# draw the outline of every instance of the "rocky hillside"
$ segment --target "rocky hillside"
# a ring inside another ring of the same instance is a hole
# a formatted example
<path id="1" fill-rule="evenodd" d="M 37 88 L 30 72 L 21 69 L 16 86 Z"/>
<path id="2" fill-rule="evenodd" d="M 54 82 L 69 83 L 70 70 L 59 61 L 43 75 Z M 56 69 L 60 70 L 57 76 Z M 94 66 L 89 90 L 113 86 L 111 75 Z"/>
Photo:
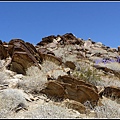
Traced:
<path id="1" fill-rule="evenodd" d="M 90 39 L 84 40 L 75 36 L 71 33 L 65 33 L 67 34 L 54 36 L 54 35 L 42 38 L 40 42 L 35 45 L 20 39 L 11 39 L 8 43 L 0 41 L 0 118 L 120 118 L 120 46 L 116 49 L 104 45 L 100 42 L 95 42 Z"/>

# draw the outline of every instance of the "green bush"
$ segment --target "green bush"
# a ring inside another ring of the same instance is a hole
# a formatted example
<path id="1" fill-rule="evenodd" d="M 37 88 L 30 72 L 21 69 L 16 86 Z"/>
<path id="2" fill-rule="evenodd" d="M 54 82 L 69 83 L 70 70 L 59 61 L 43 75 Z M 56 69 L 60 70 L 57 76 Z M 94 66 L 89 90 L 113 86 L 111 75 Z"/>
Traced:
<path id="1" fill-rule="evenodd" d="M 96 68 L 89 69 L 91 68 L 89 67 L 83 66 L 85 67 L 81 67 L 80 71 L 76 71 L 76 69 L 73 73 L 73 76 L 79 78 L 77 79 L 84 80 L 85 81 L 96 85 L 98 80 L 99 82 L 100 80 L 100 76 L 97 71 Z"/>

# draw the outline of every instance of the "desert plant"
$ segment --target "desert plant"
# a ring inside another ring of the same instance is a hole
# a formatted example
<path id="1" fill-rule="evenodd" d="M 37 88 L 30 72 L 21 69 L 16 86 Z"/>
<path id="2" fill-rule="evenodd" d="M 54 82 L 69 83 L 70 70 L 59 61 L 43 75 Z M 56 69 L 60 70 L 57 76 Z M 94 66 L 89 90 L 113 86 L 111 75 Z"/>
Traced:
<path id="1" fill-rule="evenodd" d="M 23 91 L 16 89 L 6 89 L 2 91 L 0 91 L 0 118 L 4 118 L 9 117 L 10 112 L 12 112 L 13 111 L 15 107 L 17 107 L 20 103 L 27 104 L 26 100 L 25 99 Z"/>
<path id="2" fill-rule="evenodd" d="M 103 105 L 101 106 L 96 106 L 94 109 L 94 110 L 96 113 L 96 118 L 120 118 L 120 105 L 116 103 L 116 102 L 109 99 L 103 101 Z"/>
<path id="3" fill-rule="evenodd" d="M 34 119 L 32 118 L 39 119 L 43 119 L 48 118 L 46 119 L 51 118 L 53 119 L 58 118 L 62 118 L 60 119 L 65 118 L 72 118 L 70 119 L 75 118 L 79 118 L 80 116 L 80 114 L 76 111 L 71 110 L 73 109 L 68 109 L 68 108 L 64 106 L 56 105 L 53 103 L 48 103 L 50 104 L 46 103 L 39 104 L 41 103 L 34 105 L 33 104 L 32 109 L 30 106 L 29 110 L 24 112 L 24 114 L 21 110 L 21 114 L 17 113 L 19 114 L 15 114 L 15 116 L 12 115 L 9 117 L 14 118 L 29 118 Z"/>
<path id="4" fill-rule="evenodd" d="M 97 71 L 95 67 L 94 69 L 93 66 L 91 70 L 91 68 L 87 66 L 88 67 L 84 66 L 85 67 L 82 66 L 80 70 L 81 71 L 76 71 L 76 69 L 73 73 L 73 76 L 79 78 L 77 79 L 86 80 L 84 81 L 89 82 L 95 85 L 97 84 L 97 81 L 100 81 L 100 76 Z"/>
<path id="5" fill-rule="evenodd" d="M 26 71 L 26 76 L 23 77 L 23 80 L 19 81 L 18 86 L 18 87 L 22 89 L 26 92 L 31 93 L 38 93 L 43 89 L 45 88 L 45 84 L 48 82 L 47 79 L 46 75 L 37 67 L 33 66 L 32 66 Z"/>

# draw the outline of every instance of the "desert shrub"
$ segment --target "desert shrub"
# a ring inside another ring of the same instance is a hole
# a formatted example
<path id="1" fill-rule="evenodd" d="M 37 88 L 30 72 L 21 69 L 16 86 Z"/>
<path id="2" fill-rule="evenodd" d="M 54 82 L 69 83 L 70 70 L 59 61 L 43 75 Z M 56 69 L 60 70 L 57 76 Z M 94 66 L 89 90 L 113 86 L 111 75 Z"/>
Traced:
<path id="1" fill-rule="evenodd" d="M 0 118 L 4 118 L 9 117 L 10 111 L 11 113 L 13 109 L 14 111 L 15 106 L 16 107 L 21 103 L 26 104 L 26 101 L 24 97 L 24 93 L 20 90 L 16 89 L 5 89 L 2 91 L 0 91 Z"/>
<path id="2" fill-rule="evenodd" d="M 6 72 L 0 72 L 0 84 L 3 84 L 5 79 L 7 79 L 8 78 L 5 73 Z"/>
<path id="3" fill-rule="evenodd" d="M 0 69 L 4 66 L 5 60 L 0 60 Z"/>
<path id="4" fill-rule="evenodd" d="M 88 67 L 84 66 L 83 68 L 83 65 L 80 69 L 80 71 L 76 71 L 76 69 L 73 73 L 73 76 L 78 78 L 79 79 L 83 80 L 87 82 L 89 82 L 95 85 L 97 85 L 97 82 L 100 81 L 100 76 L 97 71 L 96 68 L 92 68 L 91 70 L 91 68 L 87 66 Z"/>
<path id="5" fill-rule="evenodd" d="M 3 72 L 0 72 L 0 84 L 6 84 L 6 80 L 11 78 L 11 75 L 5 71 L 1 71 Z"/>
<path id="6" fill-rule="evenodd" d="M 44 104 L 38 104 L 32 107 L 33 108 L 28 110 L 30 111 L 26 111 L 20 115 L 19 113 L 14 116 L 14 118 L 31 118 L 31 119 L 33 118 L 38 119 L 50 118 L 52 119 L 59 118 L 63 119 L 61 118 L 75 118 L 80 116 L 80 114 L 76 114 L 76 112 L 74 112 L 70 109 L 69 109 L 66 107 L 58 105 L 52 104 L 54 103 L 48 103 L 50 104 L 46 103 L 42 103 Z"/>
<path id="7" fill-rule="evenodd" d="M 119 78 L 114 77 L 110 76 L 111 77 L 103 76 L 102 75 L 100 82 L 99 80 L 97 84 L 100 86 L 105 86 L 105 87 L 109 86 L 113 86 L 120 87 L 120 82 Z"/>
<path id="8" fill-rule="evenodd" d="M 116 103 L 116 102 L 109 99 L 108 99 L 103 102 L 103 106 L 96 106 L 94 109 L 94 110 L 96 113 L 96 118 L 120 118 L 120 105 Z"/>
<path id="9" fill-rule="evenodd" d="M 47 83 L 47 79 L 46 75 L 37 67 L 33 66 L 29 68 L 28 69 L 26 72 L 26 76 L 23 77 L 23 80 L 19 81 L 18 86 L 18 87 L 23 89 L 24 90 L 26 91 L 24 92 L 33 93 L 39 93 L 44 87 L 45 89 L 45 84 Z"/>
<path id="10" fill-rule="evenodd" d="M 60 67 L 60 66 L 51 61 L 49 61 L 45 60 L 41 66 L 42 66 L 42 67 L 41 71 L 46 74 L 47 72 L 55 69 L 59 69 Z"/>

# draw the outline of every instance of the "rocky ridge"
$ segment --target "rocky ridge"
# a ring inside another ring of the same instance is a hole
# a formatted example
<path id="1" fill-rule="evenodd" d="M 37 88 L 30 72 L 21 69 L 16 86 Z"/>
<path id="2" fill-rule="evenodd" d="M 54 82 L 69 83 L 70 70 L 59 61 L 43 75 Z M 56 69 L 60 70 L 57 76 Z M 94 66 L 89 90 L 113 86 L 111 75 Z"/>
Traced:
<path id="1" fill-rule="evenodd" d="M 98 113 L 95 108 L 99 107 L 104 106 L 103 100 L 109 99 L 115 102 L 119 107 L 120 101 L 120 47 L 117 49 L 106 46 L 99 42 L 95 42 L 90 39 L 84 40 L 75 36 L 71 33 L 65 33 L 67 34 L 54 36 L 52 35 L 44 38 L 38 43 L 35 46 L 30 43 L 20 39 L 12 39 L 8 43 L 0 41 L 0 98 L 1 99 L 0 116 L 2 118 L 17 118 L 15 117 L 23 118 L 21 117 L 28 118 L 66 118 L 82 118 L 91 117 L 95 118 L 98 117 Z M 37 114 L 31 115 L 39 109 L 43 111 L 44 106 L 48 105 L 46 104 L 55 106 L 54 110 L 55 109 L 59 109 L 59 107 L 66 109 L 67 117 L 63 112 L 60 117 L 57 112 L 55 117 L 51 110 L 49 113 L 50 115 L 41 114 L 37 112 Z M 69 116 L 69 110 L 72 110 L 72 112 Z M 115 117 L 120 117 L 116 115 Z"/>

